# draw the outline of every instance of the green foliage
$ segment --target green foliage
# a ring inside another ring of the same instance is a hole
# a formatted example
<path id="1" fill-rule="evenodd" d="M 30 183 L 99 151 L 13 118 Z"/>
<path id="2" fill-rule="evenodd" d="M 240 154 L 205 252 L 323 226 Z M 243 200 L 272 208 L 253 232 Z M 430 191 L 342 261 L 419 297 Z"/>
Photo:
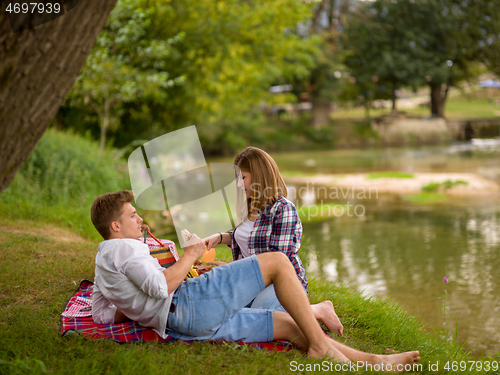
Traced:
<path id="1" fill-rule="evenodd" d="M 27 218 L 43 218 L 63 224 L 77 229 L 86 236 L 95 237 L 97 232 L 93 228 L 89 218 L 90 206 L 94 199 L 100 194 L 129 188 L 128 176 L 125 170 L 125 165 L 116 151 L 107 150 L 100 152 L 98 146 L 92 141 L 70 133 L 58 132 L 50 128 L 44 135 L 9 187 L 0 195 L 0 208 L 8 217 Z"/>
<path id="2" fill-rule="evenodd" d="M 124 0 L 117 3 L 109 18 L 69 96 L 70 105 L 75 107 L 89 105 L 98 116 L 101 130 L 101 150 L 104 146 L 106 133 L 109 130 L 117 130 L 120 124 L 124 103 L 135 101 L 151 101 L 155 103 L 164 103 L 167 98 L 166 89 L 182 82 L 185 78 L 181 75 L 172 79 L 166 69 L 171 53 L 171 46 L 183 39 L 183 34 L 179 33 L 166 40 L 152 38 L 149 32 L 151 24 L 150 20 L 156 8 L 144 6 L 144 1 L 138 0 Z"/>
<path id="3" fill-rule="evenodd" d="M 315 46 L 313 41 L 301 39 L 295 31 L 298 23 L 305 21 L 308 11 L 307 3 L 288 0 L 272 2 L 261 0 L 251 3 L 233 0 L 229 1 L 199 1 L 189 0 L 171 2 L 175 12 L 172 20 L 174 30 L 179 29 L 184 31 L 186 35 L 184 46 L 190 49 L 185 55 L 190 63 L 188 67 L 190 90 L 196 90 L 195 102 L 191 104 L 197 107 L 206 114 L 199 119 L 210 120 L 209 116 L 226 117 L 249 109 L 249 104 L 255 104 L 269 97 L 268 88 L 277 78 L 284 76 L 304 76 L 312 65 L 311 51 Z M 207 21 L 200 25 L 199 20 L 201 14 Z"/>
<path id="4" fill-rule="evenodd" d="M 266 119 L 260 111 L 254 110 L 243 116 L 235 116 L 233 121 L 225 119 L 215 124 L 211 124 L 201 127 L 197 127 L 203 149 L 206 155 L 213 155 L 220 154 L 233 156 L 247 146 L 254 146 L 269 150 L 281 151 L 296 150 L 329 149 L 334 148 L 337 141 L 337 129 L 333 126 L 326 126 L 321 129 L 316 130 L 309 125 L 309 119 L 304 116 L 294 120 L 278 121 L 271 119 Z"/>
<path id="5" fill-rule="evenodd" d="M 109 132 L 115 145 L 122 148 L 135 139 L 149 139 L 194 123 L 205 138 L 215 137 L 229 143 L 229 148 L 240 148 L 241 138 L 237 133 L 240 118 L 246 116 L 253 106 L 273 98 L 268 90 L 270 85 L 288 77 L 303 77 L 314 64 L 313 54 L 317 52 L 316 38 L 302 38 L 296 30 L 299 24 L 307 19 L 311 4 L 289 0 L 269 2 L 262 0 L 252 3 L 237 1 L 204 0 L 200 1 L 127 0 L 118 2 L 109 19 L 64 109 L 59 115 L 58 122 L 66 126 L 82 127 L 69 124 L 66 119 L 75 106 L 98 114 L 101 128 Z M 106 107 L 110 111 L 106 117 Z"/>
<path id="6" fill-rule="evenodd" d="M 433 114 L 441 115 L 436 106 L 442 106 L 446 98 L 447 88 L 442 94 L 440 85 L 457 86 L 466 79 L 472 79 L 477 72 L 476 64 L 485 60 L 477 52 L 478 48 L 489 43 L 488 38 L 500 29 L 500 22 L 493 26 L 492 18 L 498 20 L 498 16 L 490 14 L 492 2 L 487 1 L 486 14 L 480 14 L 478 1 L 463 2 L 432 0 L 418 1 L 408 0 L 400 1 L 381 0 L 373 2 L 362 2 L 348 18 L 349 27 L 346 34 L 345 47 L 351 51 L 345 62 L 355 79 L 355 84 L 359 93 L 365 96 L 366 102 L 390 90 L 395 101 L 395 91 L 404 86 L 416 87 L 428 84 L 439 92 L 438 96 L 431 96 Z M 469 13 L 474 10 L 477 18 L 472 20 Z M 490 26 L 489 34 L 485 33 L 484 23 Z"/>
<path id="7" fill-rule="evenodd" d="M 441 203 L 447 201 L 449 197 L 445 193 L 427 192 L 422 193 L 418 194 L 403 195 L 402 200 L 410 202 L 417 204 L 424 204 L 424 205 L 436 203 Z"/>
<path id="8" fill-rule="evenodd" d="M 368 177 L 369 179 L 388 178 L 412 178 L 416 177 L 411 173 L 408 173 L 396 171 L 382 171 L 380 172 L 374 172 L 369 174 Z"/>
<path id="9" fill-rule="evenodd" d="M 425 192 L 435 192 L 439 190 L 446 190 L 458 185 L 465 185 L 469 184 L 466 181 L 458 180 L 455 181 L 447 180 L 441 183 L 432 182 L 422 187 L 422 191 Z"/>
<path id="10" fill-rule="evenodd" d="M 433 182 L 430 183 L 422 187 L 422 191 L 427 192 L 434 192 L 438 190 L 438 189 L 441 185 L 441 183 Z"/>

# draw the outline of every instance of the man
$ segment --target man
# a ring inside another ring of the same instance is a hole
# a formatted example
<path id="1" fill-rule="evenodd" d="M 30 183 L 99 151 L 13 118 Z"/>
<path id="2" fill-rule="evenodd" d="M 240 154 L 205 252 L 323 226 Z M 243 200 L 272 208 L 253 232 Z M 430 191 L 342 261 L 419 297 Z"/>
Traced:
<path id="1" fill-rule="evenodd" d="M 195 340 L 205 339 L 253 342 L 288 340 L 300 349 L 307 350 L 309 357 L 320 358 L 327 356 L 333 360 L 344 362 L 357 361 L 394 367 L 415 363 L 420 360 L 418 351 L 389 355 L 377 355 L 360 352 L 340 344 L 323 333 L 314 316 L 305 292 L 288 258 L 280 253 L 265 253 L 218 267 L 196 278 L 184 280 L 195 260 L 202 256 L 205 250 L 205 242 L 195 235 L 185 247 L 183 256 L 174 265 L 164 270 L 155 259 L 149 255 L 148 247 L 140 241 L 142 220 L 131 203 L 134 198 L 131 190 L 101 195 L 94 202 L 91 209 L 92 222 L 105 241 L 101 242 L 97 253 L 93 299 L 93 315 L 95 322 L 103 324 L 123 321 L 130 319 L 153 329 L 162 337 L 169 335 L 180 339 Z M 270 284 L 274 285 L 278 299 L 287 312 L 244 308 L 259 293 Z"/>

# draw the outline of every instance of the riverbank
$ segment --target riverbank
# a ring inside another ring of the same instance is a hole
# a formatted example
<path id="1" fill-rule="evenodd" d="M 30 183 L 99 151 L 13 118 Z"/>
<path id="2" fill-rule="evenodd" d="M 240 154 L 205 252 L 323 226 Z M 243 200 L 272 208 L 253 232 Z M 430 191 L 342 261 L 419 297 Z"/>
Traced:
<path id="1" fill-rule="evenodd" d="M 92 341 L 77 337 L 62 338 L 58 336 L 59 316 L 66 301 L 82 279 L 93 280 L 95 254 L 97 242 L 79 237 L 75 231 L 28 220 L 14 220 L 0 219 L 0 244 L 3 254 L 0 264 L 0 282 L 2 286 L 0 297 L 0 327 L 3 339 L 0 343 L 0 373 L 100 374 L 105 372 L 126 374 L 199 373 L 213 372 L 235 374 L 267 374 L 290 371 L 293 363 L 320 367 L 322 360 L 309 360 L 296 350 L 286 353 L 275 353 L 227 343 L 219 344 L 204 342 L 187 345 L 180 343 L 158 344 L 154 343 L 121 345 L 105 340 Z M 309 299 L 313 303 L 327 299 L 332 300 L 344 327 L 344 335 L 338 340 L 360 350 L 383 354 L 388 348 L 399 352 L 411 349 L 419 350 L 421 354 L 422 373 L 429 373 L 428 366 L 439 362 L 441 369 L 447 361 L 465 361 L 469 359 L 466 352 L 451 340 L 442 340 L 441 336 L 453 337 L 448 333 L 429 333 L 420 322 L 391 301 L 368 298 L 349 288 L 320 280 L 311 280 Z M 219 259 L 227 259 L 231 255 L 221 247 L 218 251 Z M 350 371 L 338 371 L 346 374 Z"/>
<path id="2" fill-rule="evenodd" d="M 285 171 L 284 176 L 286 183 L 313 187 L 324 186 L 340 188 L 344 191 L 333 197 L 333 199 L 342 198 L 342 194 L 345 194 L 347 189 L 357 194 L 363 191 L 372 195 L 382 193 L 403 195 L 423 193 L 428 188 L 443 192 L 450 195 L 461 196 L 493 195 L 500 196 L 500 187 L 498 183 L 473 173 L 419 173 L 403 174 L 395 172 L 379 173 L 337 174 L 294 175 Z M 452 187 L 446 188 L 447 181 L 451 182 Z M 433 185 L 438 184 L 443 186 Z"/>

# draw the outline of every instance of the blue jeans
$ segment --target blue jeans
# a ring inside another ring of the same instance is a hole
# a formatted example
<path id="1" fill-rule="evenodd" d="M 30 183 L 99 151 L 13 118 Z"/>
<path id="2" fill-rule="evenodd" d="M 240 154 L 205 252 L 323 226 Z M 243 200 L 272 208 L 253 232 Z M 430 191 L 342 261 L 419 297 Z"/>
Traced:
<path id="1" fill-rule="evenodd" d="M 168 315 L 167 330 L 169 335 L 184 340 L 219 340 L 253 342 L 260 342 L 273 341 L 273 311 L 268 309 L 245 308 L 265 287 L 257 256 L 253 256 L 239 261 L 220 266 L 196 278 L 189 279 L 182 283 L 175 292 L 172 302 L 176 309 Z"/>
<path id="2" fill-rule="evenodd" d="M 261 293 L 259 293 L 249 306 L 250 308 L 259 309 L 267 309 L 277 311 L 281 311 L 285 312 L 286 311 L 282 306 L 277 297 L 275 292 L 274 285 L 271 284 L 264 289 Z"/>

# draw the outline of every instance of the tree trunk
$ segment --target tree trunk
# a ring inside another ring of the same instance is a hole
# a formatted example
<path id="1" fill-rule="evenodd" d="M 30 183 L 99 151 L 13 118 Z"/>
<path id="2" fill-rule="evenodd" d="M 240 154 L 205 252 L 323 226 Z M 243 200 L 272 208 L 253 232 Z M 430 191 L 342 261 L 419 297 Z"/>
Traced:
<path id="1" fill-rule="evenodd" d="M 104 108 L 103 115 L 101 119 L 101 132 L 100 145 L 100 149 L 101 153 L 103 152 L 105 147 L 106 137 L 107 130 L 109 126 L 109 114 L 110 110 L 109 99 L 107 95 L 106 94 L 104 101 Z"/>
<path id="2" fill-rule="evenodd" d="M 396 91 L 397 89 L 395 84 L 393 84 L 392 95 L 391 93 L 392 109 L 392 113 L 396 113 L 397 110 L 396 105 L 397 98 Z"/>
<path id="3" fill-rule="evenodd" d="M 24 31 L 12 33 L 6 12 L 0 12 L 0 193 L 8 186 L 21 166 L 26 160 L 43 134 L 77 78 L 96 40 L 117 0 L 86 0 L 81 2 L 70 11 L 54 20 Z"/>
<path id="4" fill-rule="evenodd" d="M 442 90 L 442 84 L 432 84 L 431 87 L 431 116 L 434 117 L 440 117 L 440 118 L 444 117 L 444 109 L 445 95 L 443 95 Z"/>
<path id="5" fill-rule="evenodd" d="M 312 123 L 315 129 L 320 129 L 324 126 L 330 124 L 330 103 L 328 100 L 317 98 L 312 98 Z"/>

